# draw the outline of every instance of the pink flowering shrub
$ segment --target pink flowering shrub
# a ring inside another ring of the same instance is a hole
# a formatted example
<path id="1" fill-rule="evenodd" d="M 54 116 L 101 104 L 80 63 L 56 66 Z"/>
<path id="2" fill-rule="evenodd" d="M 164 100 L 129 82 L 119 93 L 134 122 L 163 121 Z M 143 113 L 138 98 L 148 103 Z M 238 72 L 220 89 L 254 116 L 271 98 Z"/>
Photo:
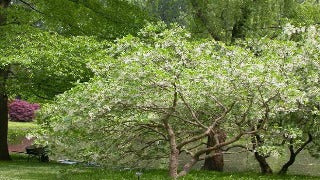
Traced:
<path id="1" fill-rule="evenodd" d="M 35 111 L 39 109 L 40 108 L 39 104 L 33 104 L 29 103 L 26 101 L 15 99 L 17 100 L 13 100 L 9 105 L 9 116 L 12 121 L 25 122 L 29 122 L 33 120 L 35 116 Z"/>

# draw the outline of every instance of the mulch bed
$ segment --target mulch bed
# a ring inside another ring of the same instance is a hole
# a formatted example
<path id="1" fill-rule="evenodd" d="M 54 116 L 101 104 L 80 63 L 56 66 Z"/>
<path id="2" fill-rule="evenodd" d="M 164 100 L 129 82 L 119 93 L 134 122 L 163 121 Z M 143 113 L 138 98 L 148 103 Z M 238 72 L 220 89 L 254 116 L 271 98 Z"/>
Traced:
<path id="1" fill-rule="evenodd" d="M 21 142 L 20 144 L 9 144 L 8 148 L 9 150 L 9 152 L 26 152 L 26 149 L 24 149 L 28 146 L 32 145 L 34 141 L 34 139 L 30 139 L 24 138 Z"/>

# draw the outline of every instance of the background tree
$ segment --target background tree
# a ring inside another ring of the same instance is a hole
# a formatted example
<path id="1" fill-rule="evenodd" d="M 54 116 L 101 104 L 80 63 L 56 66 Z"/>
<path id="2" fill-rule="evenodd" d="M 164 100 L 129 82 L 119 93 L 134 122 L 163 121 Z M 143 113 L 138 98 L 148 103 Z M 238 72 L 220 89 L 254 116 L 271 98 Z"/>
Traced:
<path id="1" fill-rule="evenodd" d="M 15 1 L 1 1 L 0 24 L 0 51 L 1 99 L 0 160 L 6 160 L 10 159 L 8 152 L 7 143 L 8 114 L 7 107 L 8 96 L 21 95 L 26 99 L 42 99 L 52 100 L 55 95 L 62 93 L 74 86 L 74 82 L 87 82 L 92 75 L 92 71 L 85 66 L 89 58 L 94 58 L 95 54 L 106 46 L 105 39 L 110 40 L 122 35 L 129 33 L 134 33 L 143 23 L 142 14 L 141 10 L 121 1 L 108 1 L 108 6 L 99 1 L 29 1 L 17 0 Z M 83 35 L 83 37 L 74 37 L 79 35 Z M 107 20 L 111 15 L 115 16 Z"/>
<path id="2" fill-rule="evenodd" d="M 199 37 L 210 37 L 219 40 L 230 42 L 238 38 L 255 37 L 262 37 L 267 36 L 272 38 L 277 36 L 282 30 L 286 23 L 291 23 L 297 26 L 308 26 L 314 24 L 318 24 L 320 18 L 319 13 L 320 9 L 319 2 L 314 0 L 304 0 L 300 1 L 296 0 L 254 0 L 256 1 L 248 0 L 190 0 L 186 1 L 180 0 L 151 0 L 127 0 L 133 3 L 145 8 L 151 13 L 167 23 L 177 22 L 181 25 L 185 26 L 195 35 Z"/>

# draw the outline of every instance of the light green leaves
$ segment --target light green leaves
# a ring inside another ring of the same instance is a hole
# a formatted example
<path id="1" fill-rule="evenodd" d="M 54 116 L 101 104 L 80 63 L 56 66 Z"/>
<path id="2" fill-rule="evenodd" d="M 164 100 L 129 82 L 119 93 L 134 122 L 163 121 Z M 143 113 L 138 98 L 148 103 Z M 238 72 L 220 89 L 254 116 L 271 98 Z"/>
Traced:
<path id="1" fill-rule="evenodd" d="M 105 51 L 99 51 L 97 58 L 90 58 L 88 66 L 94 73 L 95 77 L 87 83 L 82 84 L 60 96 L 54 104 L 43 109 L 40 118 L 44 120 L 45 130 L 42 139 L 49 143 L 57 154 L 62 153 L 72 158 L 91 161 L 96 161 L 106 164 L 115 163 L 130 166 L 136 162 L 159 156 L 166 156 L 168 152 L 168 142 L 166 138 L 166 131 L 161 125 L 163 116 L 167 113 L 172 103 L 174 91 L 179 94 L 176 109 L 169 121 L 177 134 L 177 142 L 181 142 L 189 136 L 188 132 L 202 132 L 201 126 L 196 125 L 210 126 L 214 118 L 223 112 L 223 107 L 228 108 L 234 106 L 224 119 L 218 124 L 230 136 L 249 129 L 257 127 L 262 120 L 268 122 L 282 114 L 294 112 L 299 108 L 299 103 L 303 104 L 307 103 L 307 93 L 301 89 L 301 74 L 297 73 L 302 67 L 311 70 L 305 64 L 311 60 L 302 59 L 298 62 L 298 57 L 304 56 L 299 45 L 294 42 L 287 42 L 274 40 L 248 41 L 239 46 L 230 46 L 214 41 L 192 41 L 187 31 L 175 25 L 167 29 L 165 24 L 161 23 L 154 25 L 150 24 L 141 31 L 138 37 L 129 36 L 119 39 Z M 268 154 L 274 152 L 272 143 L 262 151 Z M 190 107 L 197 117 L 191 116 Z M 164 142 L 157 145 L 152 143 L 159 141 Z M 273 128 L 265 123 L 265 128 Z"/>

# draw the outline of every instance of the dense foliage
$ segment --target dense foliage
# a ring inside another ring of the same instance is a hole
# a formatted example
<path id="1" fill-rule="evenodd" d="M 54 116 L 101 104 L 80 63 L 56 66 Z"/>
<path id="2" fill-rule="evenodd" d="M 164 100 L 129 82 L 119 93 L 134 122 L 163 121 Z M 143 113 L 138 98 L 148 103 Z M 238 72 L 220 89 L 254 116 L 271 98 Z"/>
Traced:
<path id="1" fill-rule="evenodd" d="M 7 105 L 8 97 L 13 97 L 19 94 L 23 99 L 37 99 L 37 101 L 49 101 L 53 99 L 55 95 L 62 93 L 70 89 L 77 82 L 84 82 L 89 80 L 94 74 L 85 66 L 89 59 L 94 59 L 105 46 L 105 40 L 112 40 L 119 36 L 125 35 L 129 33 L 134 34 L 140 29 L 148 18 L 143 11 L 136 7 L 120 0 L 101 1 L 97 0 L 84 1 L 56 0 L 48 1 L 0 0 L 0 59 L 0 160 L 6 160 L 10 159 L 7 146 L 8 118 L 8 112 Z"/>
<path id="2" fill-rule="evenodd" d="M 211 37 L 217 40 L 227 41 L 232 41 L 237 38 L 256 37 L 260 37 L 267 36 L 273 38 L 280 34 L 286 23 L 290 23 L 296 26 L 308 26 L 320 23 L 320 6 L 319 1 L 315 0 L 231 0 L 127 0 L 130 2 L 140 6 L 148 10 L 150 14 L 154 15 L 167 23 L 177 22 L 181 25 L 185 26 L 193 33 L 195 37 Z"/>
<path id="3" fill-rule="evenodd" d="M 65 36 L 93 36 L 98 39 L 105 40 L 112 40 L 127 34 L 135 34 L 145 24 L 145 20 L 152 20 L 141 9 L 122 0 L 110 0 L 106 1 L 96 0 L 83 1 L 63 0 L 30 0 L 24 1 L 16 0 L 12 0 L 10 6 L 6 10 L 1 9 L 1 12 L 6 14 L 6 22 L 1 25 L 3 26 L 13 24 L 22 25 L 29 25 L 47 31 L 53 31 Z"/>
<path id="4" fill-rule="evenodd" d="M 163 159 L 163 163 L 169 163 L 170 175 L 174 177 L 185 175 L 196 162 L 214 156 L 209 153 L 216 149 L 230 148 L 240 139 L 266 132 L 270 132 L 274 130 L 272 122 L 280 115 L 285 115 L 299 110 L 311 100 L 319 97 L 318 90 L 319 61 L 314 57 L 318 52 L 318 39 L 319 31 L 314 27 L 307 29 L 303 36 L 306 41 L 298 42 L 289 40 L 287 31 L 292 32 L 289 28 L 278 40 L 270 40 L 266 39 L 245 41 L 238 46 L 227 46 L 222 43 L 211 40 L 203 41 L 193 41 L 187 31 L 175 25 L 169 30 L 163 22 L 156 25 L 149 25 L 140 32 L 138 37 L 128 36 L 118 40 L 106 52 L 106 58 L 88 64 L 96 76 L 89 83 L 85 83 L 58 97 L 58 101 L 54 104 L 46 107 L 40 117 L 45 128 L 41 139 L 52 148 L 53 152 L 80 160 L 99 162 L 108 165 L 142 166 L 147 165 L 155 159 Z M 205 147 L 204 140 L 210 134 L 215 135 L 219 129 L 223 129 L 228 135 L 226 142 L 218 142 L 214 147 Z M 179 173 L 177 167 L 181 153 L 186 153 L 190 158 L 190 162 L 184 165 L 183 170 Z M 268 146 L 261 146 L 259 151 Z M 308 79 L 307 85 L 303 79 Z M 307 89 L 301 89 L 305 84 Z M 315 114 L 320 110 L 314 109 Z"/>
<path id="5" fill-rule="evenodd" d="M 266 159 L 272 156 L 280 156 L 288 152 L 289 158 L 279 172 L 285 174 L 300 152 L 306 149 L 315 157 L 319 157 L 320 140 L 319 111 L 320 34 L 318 25 L 320 21 L 320 6 L 318 0 L 125 0 L 1 0 L 0 8 L 0 160 L 9 160 L 7 148 L 8 99 L 20 94 L 23 99 L 36 100 L 49 103 L 42 108 L 38 119 L 41 127 L 36 135 L 39 142 L 49 146 L 53 155 L 83 161 L 99 163 L 106 166 L 151 167 L 169 166 L 170 175 L 175 178 L 186 175 L 196 163 L 227 153 L 235 147 L 254 154 L 264 174 L 273 172 Z M 33 118 L 33 106 L 18 100 L 9 105 L 11 120 L 27 121 Z M 144 26 L 147 21 L 152 21 L 157 18 L 165 21 Z M 226 136 L 221 142 L 220 133 Z M 188 162 L 180 162 L 183 157 Z"/>

